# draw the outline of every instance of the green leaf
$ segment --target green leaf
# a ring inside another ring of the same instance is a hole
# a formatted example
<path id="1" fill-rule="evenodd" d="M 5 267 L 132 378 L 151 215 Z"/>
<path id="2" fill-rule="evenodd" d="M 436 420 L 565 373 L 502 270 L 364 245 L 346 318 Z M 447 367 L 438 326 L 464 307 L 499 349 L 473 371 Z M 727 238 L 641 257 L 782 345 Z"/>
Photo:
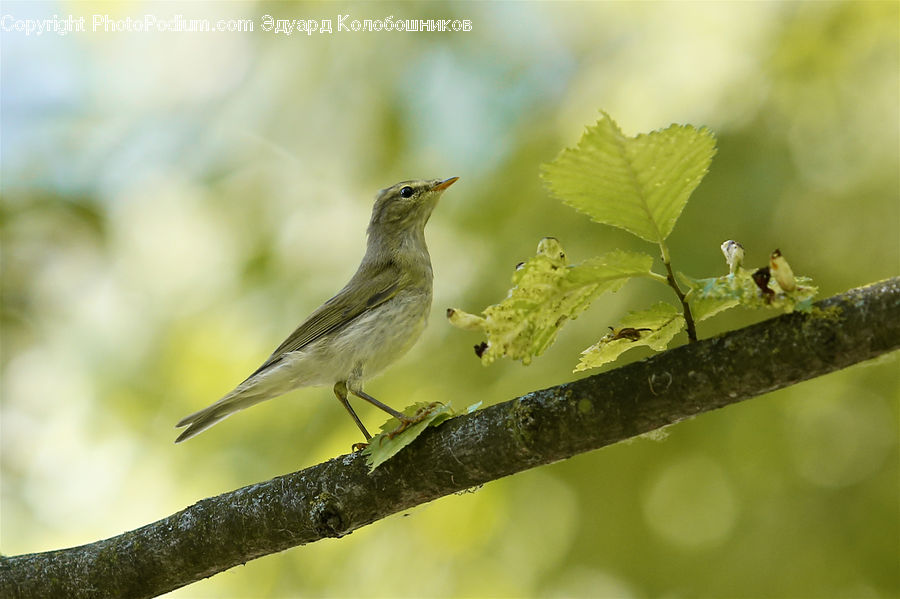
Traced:
<path id="1" fill-rule="evenodd" d="M 404 428 L 398 419 L 392 418 L 380 427 L 382 432 L 372 438 L 368 446 L 363 451 L 371 472 L 412 442 L 429 426 L 437 426 L 455 415 L 450 405 L 445 405 L 438 403 L 419 402 L 408 407 L 403 410 L 404 415 L 410 417 L 413 422 Z"/>
<path id="2" fill-rule="evenodd" d="M 586 261 L 579 265 L 569 267 L 565 253 L 555 238 L 545 238 L 539 243 L 537 255 L 517 267 L 512 279 L 513 286 L 503 302 L 485 308 L 482 317 L 454 309 L 448 310 L 448 320 L 460 328 L 484 330 L 488 341 L 481 346 L 479 355 L 485 365 L 503 356 L 528 364 L 534 356 L 539 355 L 552 344 L 559 330 L 567 320 L 576 318 L 602 292 L 619 290 L 631 277 L 648 275 L 654 258 L 645 254 L 618 250 Z"/>
<path id="3" fill-rule="evenodd" d="M 650 242 L 659 243 L 666 239 L 671 232 L 689 197 L 705 175 L 715 152 L 715 139 L 711 131 L 684 125 L 672 125 L 666 129 L 631 137 L 625 136 L 616 124 L 605 112 L 602 117 L 593 127 L 588 128 L 576 147 L 564 150 L 556 159 L 542 168 L 542 177 L 551 193 L 566 204 L 587 215 L 594 221 L 622 228 Z"/>
<path id="4" fill-rule="evenodd" d="M 769 281 L 767 286 L 768 292 L 763 292 L 753 279 L 753 271 L 739 267 L 735 273 L 712 278 L 694 279 L 680 274 L 680 278 L 692 288 L 688 297 L 695 320 L 701 320 L 729 308 L 740 305 L 745 307 L 783 310 L 787 312 L 799 311 L 808 312 L 812 307 L 811 299 L 816 295 L 818 288 L 811 285 L 812 278 L 796 276 L 796 288 L 790 292 L 785 292 L 774 278 Z"/>
<path id="5" fill-rule="evenodd" d="M 694 322 L 700 322 L 726 310 L 740 305 L 740 301 L 732 293 L 720 294 L 707 294 L 697 289 L 699 287 L 705 287 L 707 282 L 715 279 L 707 279 L 702 282 L 698 279 L 694 279 L 678 271 L 677 278 L 689 288 L 687 296 Z M 731 275 L 727 275 L 721 279 L 728 279 L 729 286 L 737 280 Z"/>
<path id="6" fill-rule="evenodd" d="M 616 360 L 622 353 L 636 347 L 647 346 L 656 351 L 663 351 L 678 332 L 684 328 L 685 324 L 684 318 L 676 307 L 664 302 L 660 302 L 646 310 L 631 312 L 621 321 L 620 325 L 583 352 L 580 362 L 575 368 L 575 372 L 597 367 Z"/>

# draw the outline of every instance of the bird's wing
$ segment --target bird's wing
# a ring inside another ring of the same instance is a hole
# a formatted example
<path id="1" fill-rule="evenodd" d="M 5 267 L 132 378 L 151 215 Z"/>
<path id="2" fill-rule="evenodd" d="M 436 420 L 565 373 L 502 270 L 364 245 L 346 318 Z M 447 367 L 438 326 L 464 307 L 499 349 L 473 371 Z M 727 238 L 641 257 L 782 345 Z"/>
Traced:
<path id="1" fill-rule="evenodd" d="M 385 266 L 380 267 L 376 276 L 371 274 L 373 269 L 360 269 L 347 285 L 336 295 L 326 302 L 310 315 L 271 355 L 248 379 L 265 370 L 282 359 L 286 354 L 300 349 L 327 334 L 342 328 L 358 317 L 393 297 L 398 291 L 402 282 L 402 270 L 392 262 Z"/>

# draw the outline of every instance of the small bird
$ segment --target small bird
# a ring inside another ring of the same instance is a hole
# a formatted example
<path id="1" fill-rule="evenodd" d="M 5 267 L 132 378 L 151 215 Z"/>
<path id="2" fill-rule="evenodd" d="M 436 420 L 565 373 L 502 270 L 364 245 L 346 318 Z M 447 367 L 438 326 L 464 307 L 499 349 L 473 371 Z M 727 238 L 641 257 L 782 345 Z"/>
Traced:
<path id="1" fill-rule="evenodd" d="M 441 195 L 458 177 L 448 179 L 403 181 L 380 191 L 376 198 L 367 231 L 368 237 L 366 252 L 357 271 L 345 287 L 311 314 L 270 356 L 259 368 L 233 390 L 215 403 L 182 419 L 175 427 L 188 427 L 176 438 L 176 443 L 189 439 L 236 412 L 300 387 L 332 385 L 335 394 L 368 441 L 372 438 L 348 402 L 348 392 L 376 406 L 404 423 L 408 418 L 363 391 L 362 385 L 408 351 L 424 330 L 431 307 L 433 273 L 424 233 L 424 228 Z"/>

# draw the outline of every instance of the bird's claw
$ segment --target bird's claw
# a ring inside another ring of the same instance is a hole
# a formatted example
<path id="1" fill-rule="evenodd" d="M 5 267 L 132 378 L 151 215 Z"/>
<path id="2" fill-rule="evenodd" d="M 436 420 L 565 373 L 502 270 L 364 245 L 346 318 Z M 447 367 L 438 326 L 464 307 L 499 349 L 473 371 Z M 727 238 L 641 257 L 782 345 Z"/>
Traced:
<path id="1" fill-rule="evenodd" d="M 404 418 L 400 419 L 400 425 L 393 430 L 387 433 L 387 438 L 391 440 L 398 435 L 407 429 L 409 426 L 421 421 L 421 417 L 417 420 L 414 416 L 413 418 Z"/>
<path id="2" fill-rule="evenodd" d="M 391 440 L 404 431 L 410 426 L 418 423 L 425 419 L 435 407 L 442 405 L 440 402 L 433 402 L 428 405 L 421 408 L 411 417 L 404 416 L 403 418 L 398 418 L 400 425 L 395 429 L 387 433 L 386 437 Z"/>

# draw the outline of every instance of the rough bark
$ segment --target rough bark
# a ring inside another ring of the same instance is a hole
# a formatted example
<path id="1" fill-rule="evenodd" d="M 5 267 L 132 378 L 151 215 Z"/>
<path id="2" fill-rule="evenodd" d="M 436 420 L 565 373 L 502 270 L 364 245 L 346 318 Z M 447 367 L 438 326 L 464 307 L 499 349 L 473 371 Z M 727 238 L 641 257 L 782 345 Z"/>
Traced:
<path id="1" fill-rule="evenodd" d="M 512 474 L 631 438 L 700 414 L 868 360 L 900 348 L 900 277 L 841 294 L 818 303 L 812 314 L 788 314 L 707 340 L 682 346 L 621 368 L 532 393 L 452 420 L 423 434 L 413 444 L 370 475 L 361 455 L 344 455 L 306 469 L 203 500 L 169 517 L 118 536 L 75 548 L 1 558 L 0 563 L 0 596 L 7 598 L 154 597 L 250 560 L 327 537 L 339 537 L 387 516 L 446 495 Z"/>

